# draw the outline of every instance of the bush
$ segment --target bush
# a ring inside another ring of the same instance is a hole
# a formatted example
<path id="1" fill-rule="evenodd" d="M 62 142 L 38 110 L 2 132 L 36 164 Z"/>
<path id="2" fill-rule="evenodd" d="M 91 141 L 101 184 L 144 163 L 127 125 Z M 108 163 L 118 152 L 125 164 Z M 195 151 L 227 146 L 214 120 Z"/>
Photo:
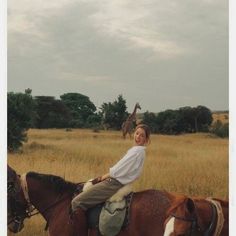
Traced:
<path id="1" fill-rule="evenodd" d="M 213 125 L 211 130 L 211 134 L 212 133 L 219 137 L 224 138 L 229 137 L 229 123 L 227 123 L 223 124 L 220 120 L 217 120 Z"/>
<path id="2" fill-rule="evenodd" d="M 27 142 L 27 136 L 26 131 L 30 128 L 32 124 L 32 120 L 35 116 L 34 109 L 34 102 L 30 93 L 26 92 L 25 94 L 21 93 L 15 93 L 11 92 L 7 94 L 7 103 L 8 121 L 7 138 L 8 144 L 7 142 L 8 151 L 16 151 L 22 146 L 23 142 Z"/>

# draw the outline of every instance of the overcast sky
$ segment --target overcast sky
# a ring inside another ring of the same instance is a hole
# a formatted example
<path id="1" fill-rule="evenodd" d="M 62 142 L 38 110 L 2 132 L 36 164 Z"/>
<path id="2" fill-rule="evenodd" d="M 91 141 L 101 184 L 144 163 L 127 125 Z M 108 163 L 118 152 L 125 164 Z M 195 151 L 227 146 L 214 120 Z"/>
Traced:
<path id="1" fill-rule="evenodd" d="M 68 92 L 77 92 L 88 96 L 93 103 L 99 108 L 103 102 L 113 102 L 121 93 L 127 102 L 128 110 L 132 111 L 135 103 L 139 102 L 142 108 L 142 112 L 148 111 L 157 112 L 169 109 L 178 109 L 178 107 L 203 105 L 213 110 L 228 110 L 228 0 L 177 0 L 134 0 L 49 0 L 8 0 L 8 91 L 23 92 L 27 88 L 31 88 L 34 96 L 41 95 L 59 96 Z"/>

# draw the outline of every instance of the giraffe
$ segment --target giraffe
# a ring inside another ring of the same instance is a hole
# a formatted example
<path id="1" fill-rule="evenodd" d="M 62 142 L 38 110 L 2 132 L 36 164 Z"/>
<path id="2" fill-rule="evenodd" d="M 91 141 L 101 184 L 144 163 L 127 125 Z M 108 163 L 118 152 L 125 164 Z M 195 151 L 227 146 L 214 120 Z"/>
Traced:
<path id="1" fill-rule="evenodd" d="M 123 121 L 122 128 L 122 132 L 124 140 L 126 137 L 126 135 L 128 132 L 131 139 L 132 125 L 133 121 L 136 121 L 136 115 L 137 109 L 141 109 L 140 105 L 138 104 L 140 103 L 136 103 L 133 111 L 128 117 L 126 121 L 124 123 Z"/>

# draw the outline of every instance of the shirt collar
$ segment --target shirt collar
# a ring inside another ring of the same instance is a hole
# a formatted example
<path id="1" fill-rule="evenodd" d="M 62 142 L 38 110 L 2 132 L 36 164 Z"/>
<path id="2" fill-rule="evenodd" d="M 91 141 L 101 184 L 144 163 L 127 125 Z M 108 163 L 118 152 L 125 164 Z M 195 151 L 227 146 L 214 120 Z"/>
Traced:
<path id="1" fill-rule="evenodd" d="M 146 146 L 133 146 L 134 147 L 131 149 L 136 150 L 138 151 L 139 150 L 145 150 L 146 148 Z"/>

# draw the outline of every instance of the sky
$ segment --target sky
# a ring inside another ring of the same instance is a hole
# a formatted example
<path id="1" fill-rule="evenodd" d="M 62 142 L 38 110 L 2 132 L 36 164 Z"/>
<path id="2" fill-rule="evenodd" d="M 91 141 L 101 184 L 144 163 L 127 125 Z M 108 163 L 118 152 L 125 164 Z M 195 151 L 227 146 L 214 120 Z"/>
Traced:
<path id="1" fill-rule="evenodd" d="M 64 93 L 73 92 L 84 94 L 99 108 L 105 102 L 114 102 L 120 94 L 125 98 L 129 113 L 133 110 L 135 103 L 139 102 L 142 108 L 141 112 L 159 112 L 168 109 L 177 109 L 184 106 L 194 107 L 200 105 L 206 106 L 213 111 L 218 110 L 228 110 L 229 103 L 228 58 L 228 0 L 180 0 L 176 1 L 146 0 L 98 0 L 52 0 L 48 1 L 32 0 L 8 0 L 8 19 L 7 23 L 8 51 L 8 72 L 7 91 L 22 92 L 27 88 L 31 88 L 33 96 L 43 95 L 58 98 Z"/>

